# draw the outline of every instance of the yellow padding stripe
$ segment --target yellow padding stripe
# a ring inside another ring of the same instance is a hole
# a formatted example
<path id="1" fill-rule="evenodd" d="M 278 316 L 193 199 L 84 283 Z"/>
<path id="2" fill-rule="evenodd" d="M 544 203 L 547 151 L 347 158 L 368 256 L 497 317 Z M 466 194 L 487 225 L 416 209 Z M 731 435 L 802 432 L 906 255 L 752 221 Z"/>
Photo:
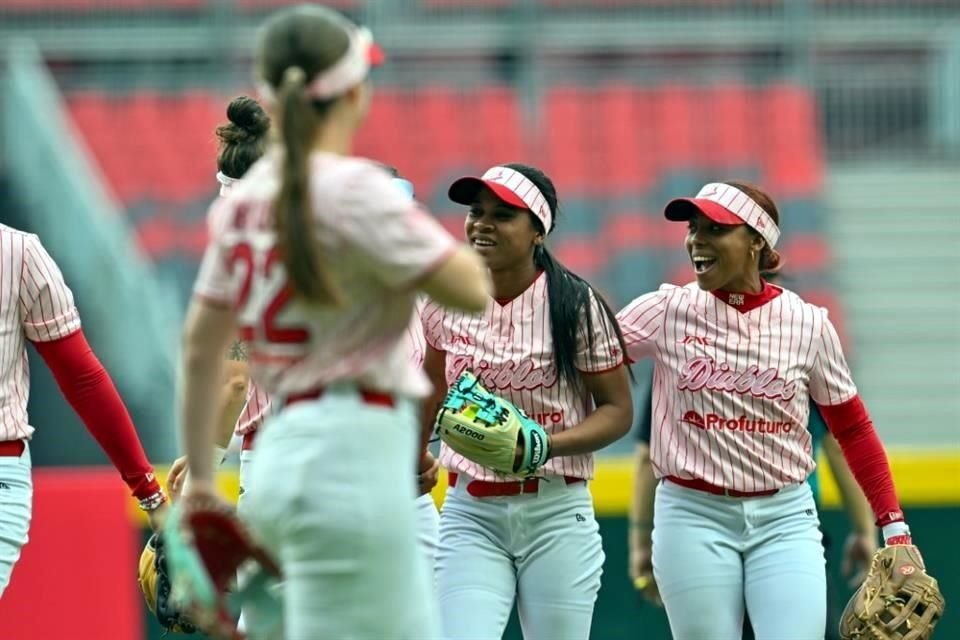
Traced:
<path id="1" fill-rule="evenodd" d="M 901 503 L 905 506 L 935 505 L 940 506 L 960 505 L 960 450 L 948 451 L 892 450 L 890 454 L 891 465 Z M 595 479 L 590 484 L 597 514 L 604 516 L 620 516 L 626 514 L 633 487 L 633 458 L 629 456 L 610 456 L 597 459 Z M 828 465 L 820 464 L 820 476 L 823 506 L 835 508 L 840 505 L 838 491 Z M 239 480 L 236 468 L 227 468 L 218 473 L 218 486 L 226 497 L 235 500 L 239 492 Z M 447 486 L 446 472 L 441 472 L 440 480 L 432 495 L 440 506 Z M 131 514 L 142 525 L 146 525 L 146 520 L 135 501 L 131 501 Z M 167 468 L 161 468 L 156 470 L 161 482 L 165 483 Z"/>
<path id="2" fill-rule="evenodd" d="M 960 505 L 960 451 L 945 451 L 892 450 L 889 455 L 894 478 L 901 504 L 905 506 L 935 505 L 939 506 Z M 590 487 L 598 515 L 614 516 L 626 514 L 633 487 L 633 457 L 609 457 L 597 462 L 596 477 Z M 828 465 L 821 462 L 819 467 L 822 502 L 823 506 L 833 509 L 840 506 L 839 493 Z"/>

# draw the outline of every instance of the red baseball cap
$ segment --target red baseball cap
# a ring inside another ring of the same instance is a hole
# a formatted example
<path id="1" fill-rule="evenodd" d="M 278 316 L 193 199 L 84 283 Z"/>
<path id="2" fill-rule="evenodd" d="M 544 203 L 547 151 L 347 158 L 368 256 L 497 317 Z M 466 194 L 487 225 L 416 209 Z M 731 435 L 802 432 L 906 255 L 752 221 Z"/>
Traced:
<path id="1" fill-rule="evenodd" d="M 480 177 L 462 177 L 453 182 L 448 190 L 448 197 L 454 202 L 466 205 L 472 204 L 480 190 L 485 187 L 490 189 L 500 200 L 510 205 L 531 211 L 541 222 L 548 234 L 552 228 L 552 212 L 546 199 L 538 187 L 520 172 L 505 166 L 495 166 L 488 170 Z"/>
<path id="2" fill-rule="evenodd" d="M 735 225 L 746 224 L 746 221 L 719 203 L 707 197 L 717 194 L 718 190 L 708 185 L 695 197 L 689 198 L 678 198 L 669 202 L 664 211 L 665 217 L 672 221 L 687 221 L 694 217 L 699 212 L 706 216 L 715 222 L 726 225 Z"/>
<path id="3" fill-rule="evenodd" d="M 481 177 L 466 176 L 458 179 L 452 183 L 448 190 L 448 196 L 454 203 L 469 205 L 473 203 L 481 189 L 485 187 L 490 189 L 499 199 L 512 206 L 527 209 L 527 205 L 519 196 L 506 186 L 488 179 L 486 180 Z"/>
<path id="4" fill-rule="evenodd" d="M 683 221 L 690 220 L 699 212 L 715 222 L 725 225 L 747 225 L 761 234 L 771 248 L 775 246 L 780 236 L 780 229 L 771 216 L 747 194 L 733 186 L 722 183 L 708 183 L 694 198 L 680 198 L 670 201 L 665 208 L 664 214 L 667 219 L 674 221 Z"/>

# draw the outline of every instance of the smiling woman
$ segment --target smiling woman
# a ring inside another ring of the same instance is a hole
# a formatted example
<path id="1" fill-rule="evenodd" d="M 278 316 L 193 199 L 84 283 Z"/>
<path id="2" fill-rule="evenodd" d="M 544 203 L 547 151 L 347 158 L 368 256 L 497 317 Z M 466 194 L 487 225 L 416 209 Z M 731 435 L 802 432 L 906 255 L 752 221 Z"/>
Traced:
<path id="1" fill-rule="evenodd" d="M 494 296 L 480 315 L 450 312 L 429 301 L 422 312 L 425 339 L 429 346 L 423 365 L 437 390 L 432 402 L 437 403 L 462 371 L 470 369 L 489 390 L 513 403 L 535 419 L 549 434 L 548 454 L 532 477 L 499 474 L 442 446 L 440 461 L 449 470 L 450 485 L 440 520 L 440 546 L 437 553 L 436 582 L 443 636 L 450 639 L 501 638 L 515 599 L 519 604 L 519 617 L 527 637 L 588 639 L 604 556 L 587 481 L 593 477 L 593 453 L 629 431 L 632 409 L 623 339 L 611 310 L 588 283 L 559 264 L 545 247 L 547 236 L 555 228 L 559 204 L 553 182 L 538 169 L 522 164 L 504 164 L 489 169 L 482 177 L 461 178 L 449 188 L 450 199 L 466 206 L 465 236 L 487 264 L 494 286 Z"/>
<path id="2" fill-rule="evenodd" d="M 815 402 L 873 510 L 887 545 L 911 543 L 884 450 L 850 375 L 837 335 L 825 309 L 807 303 L 794 293 L 764 281 L 760 274 L 778 270 L 779 213 L 771 199 L 758 188 L 738 182 L 707 183 L 695 197 L 672 200 L 665 209 L 665 218 L 689 223 L 685 244 L 697 281 L 682 287 L 667 285 L 635 300 L 618 314 L 631 359 L 655 358 L 651 458 L 658 479 L 653 530 L 653 570 L 675 639 L 739 637 L 746 604 L 757 638 L 824 638 L 826 583 L 818 517 L 807 479 L 814 467 L 807 424 L 811 399 Z"/>
<path id="3" fill-rule="evenodd" d="M 665 215 L 669 220 L 688 221 L 686 247 L 693 263 L 698 283 L 705 290 L 721 289 L 759 293 L 762 288 L 760 273 L 776 273 L 782 267 L 782 257 L 773 247 L 779 238 L 779 211 L 771 198 L 758 188 L 743 182 L 731 181 L 707 185 L 696 198 L 675 200 L 668 206 Z M 719 194 L 735 193 L 731 205 L 743 218 L 729 211 L 714 199 Z"/>

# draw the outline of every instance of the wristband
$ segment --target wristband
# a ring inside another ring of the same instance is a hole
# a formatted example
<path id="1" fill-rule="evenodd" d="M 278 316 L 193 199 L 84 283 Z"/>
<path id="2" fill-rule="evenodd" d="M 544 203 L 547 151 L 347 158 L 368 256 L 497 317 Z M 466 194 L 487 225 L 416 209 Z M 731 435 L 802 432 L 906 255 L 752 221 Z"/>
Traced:
<path id="1" fill-rule="evenodd" d="M 145 498 L 139 500 L 139 505 L 140 509 L 146 512 L 154 511 L 162 505 L 167 502 L 167 497 L 163 490 L 161 489 L 155 493 Z"/>
<path id="2" fill-rule="evenodd" d="M 910 534 L 910 530 L 906 523 L 902 521 L 898 521 L 886 525 L 882 527 L 882 535 L 886 546 L 897 544 L 912 544 Z M 905 538 L 906 542 L 903 541 Z"/>

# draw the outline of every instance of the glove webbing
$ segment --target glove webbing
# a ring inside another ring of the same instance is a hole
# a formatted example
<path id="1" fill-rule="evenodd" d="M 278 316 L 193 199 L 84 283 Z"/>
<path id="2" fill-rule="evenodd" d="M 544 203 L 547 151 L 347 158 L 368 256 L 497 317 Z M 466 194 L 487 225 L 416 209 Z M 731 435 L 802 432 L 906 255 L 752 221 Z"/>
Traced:
<path id="1" fill-rule="evenodd" d="M 475 378 L 469 385 L 456 386 L 451 389 L 444 402 L 442 410 L 461 411 L 465 404 L 475 404 L 478 408 L 475 419 L 489 425 L 505 423 L 507 413 L 505 408 L 492 396 L 488 394 L 475 392 L 475 389 L 480 382 Z"/>

